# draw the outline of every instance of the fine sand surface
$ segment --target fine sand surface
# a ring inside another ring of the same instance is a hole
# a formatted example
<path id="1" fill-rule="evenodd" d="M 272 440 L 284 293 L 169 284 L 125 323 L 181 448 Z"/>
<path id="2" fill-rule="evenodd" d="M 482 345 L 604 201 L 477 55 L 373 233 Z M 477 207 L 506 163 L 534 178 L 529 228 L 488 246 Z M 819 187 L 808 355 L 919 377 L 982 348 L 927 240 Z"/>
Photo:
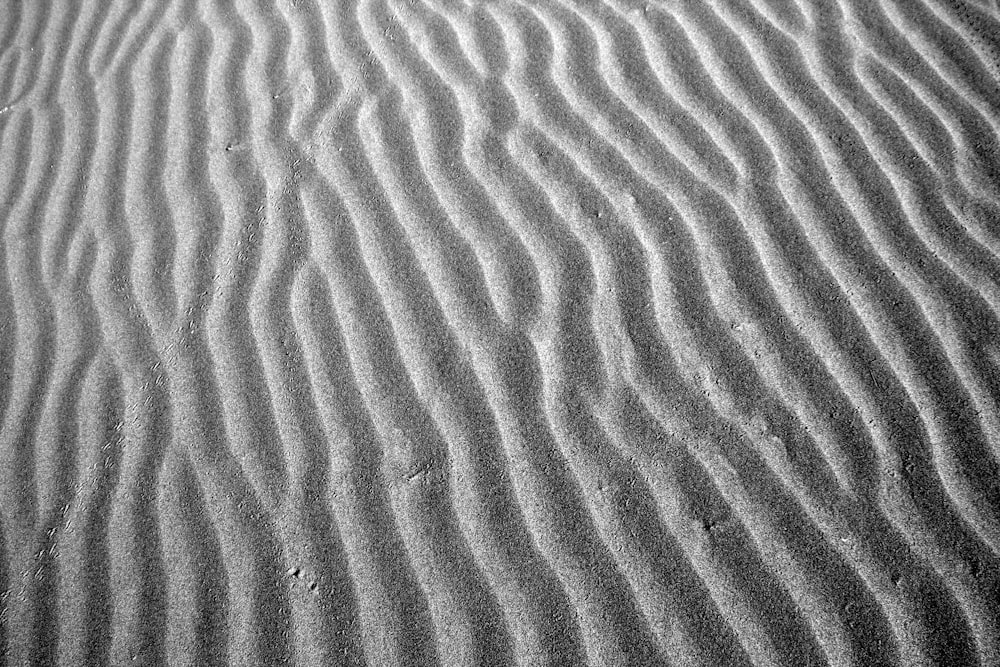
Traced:
<path id="1" fill-rule="evenodd" d="M 5 665 L 707 665 L 1000 665 L 1000 6 L 992 0 L 1 0 L 0 16 L 0 655 Z"/>

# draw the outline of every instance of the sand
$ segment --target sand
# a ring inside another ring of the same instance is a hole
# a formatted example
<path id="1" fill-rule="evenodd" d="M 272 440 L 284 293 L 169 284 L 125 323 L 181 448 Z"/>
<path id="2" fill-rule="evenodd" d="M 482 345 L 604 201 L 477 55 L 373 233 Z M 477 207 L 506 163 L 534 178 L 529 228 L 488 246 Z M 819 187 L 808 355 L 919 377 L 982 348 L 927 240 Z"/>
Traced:
<path id="1" fill-rule="evenodd" d="M 1000 7 L 995 0 L 51 0 L 5 0 L 0 6 L 0 650 L 3 665 L 858 665 L 1000 665 Z"/>

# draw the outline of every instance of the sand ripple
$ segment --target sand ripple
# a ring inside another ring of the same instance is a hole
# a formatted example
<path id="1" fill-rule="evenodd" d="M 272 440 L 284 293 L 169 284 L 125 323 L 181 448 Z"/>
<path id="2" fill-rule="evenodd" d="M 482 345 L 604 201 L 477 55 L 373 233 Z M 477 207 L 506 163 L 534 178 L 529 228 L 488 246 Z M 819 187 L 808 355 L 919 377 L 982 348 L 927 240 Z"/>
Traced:
<path id="1" fill-rule="evenodd" d="M 995 0 L 359 0 L 39 1 L 9 0 L 0 11 L 0 646 L 4 664 L 605 665 L 1000 665 L 1000 9 Z"/>

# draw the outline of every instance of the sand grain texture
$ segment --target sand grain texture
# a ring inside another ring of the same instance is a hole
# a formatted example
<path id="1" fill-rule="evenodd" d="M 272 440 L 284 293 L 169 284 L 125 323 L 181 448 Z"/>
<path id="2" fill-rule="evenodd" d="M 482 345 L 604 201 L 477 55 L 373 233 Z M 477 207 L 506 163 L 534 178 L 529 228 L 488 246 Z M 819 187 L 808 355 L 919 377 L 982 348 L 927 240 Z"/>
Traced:
<path id="1" fill-rule="evenodd" d="M 0 7 L 0 647 L 4 665 L 981 665 L 1000 665 L 1000 7 L 994 0 L 163 0 L 5 0 Z"/>

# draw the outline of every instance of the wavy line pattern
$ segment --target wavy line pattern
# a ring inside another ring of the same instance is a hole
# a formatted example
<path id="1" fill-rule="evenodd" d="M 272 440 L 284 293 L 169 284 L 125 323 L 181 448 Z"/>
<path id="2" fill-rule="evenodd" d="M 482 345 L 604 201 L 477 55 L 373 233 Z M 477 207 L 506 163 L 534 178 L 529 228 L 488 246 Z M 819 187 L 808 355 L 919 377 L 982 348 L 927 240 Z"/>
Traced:
<path id="1" fill-rule="evenodd" d="M 355 665 L 1000 665 L 1000 8 L 994 0 L 284 0 L 8 1 L 0 13 L 0 647 L 3 665 Z"/>

